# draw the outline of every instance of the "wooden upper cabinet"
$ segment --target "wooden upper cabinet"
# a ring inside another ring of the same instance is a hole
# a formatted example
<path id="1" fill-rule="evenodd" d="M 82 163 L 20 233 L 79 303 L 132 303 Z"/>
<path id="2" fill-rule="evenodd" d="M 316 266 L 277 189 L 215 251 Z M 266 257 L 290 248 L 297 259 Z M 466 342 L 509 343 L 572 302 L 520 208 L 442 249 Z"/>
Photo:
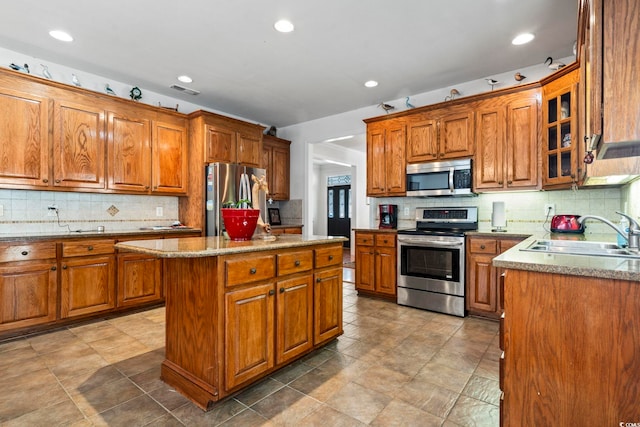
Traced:
<path id="1" fill-rule="evenodd" d="M 236 163 L 236 133 L 234 130 L 225 128 L 218 126 L 205 125 L 205 162 L 208 163 L 215 162 L 232 163 Z"/>
<path id="2" fill-rule="evenodd" d="M 153 122 L 152 141 L 152 163 L 151 167 L 152 173 L 152 191 L 161 193 L 186 194 L 188 181 L 187 140 L 186 120 L 179 118 L 170 121 L 170 118 L 162 118 Z"/>
<path id="3" fill-rule="evenodd" d="M 108 188 L 116 190 L 122 190 L 140 192 L 148 192 L 150 188 L 151 168 L 151 120 L 137 115 L 126 115 L 109 111 L 108 116 Z"/>
<path id="4" fill-rule="evenodd" d="M 375 123 L 368 126 L 367 145 L 367 194 L 371 196 L 401 196 L 406 194 L 406 158 L 405 154 L 406 134 L 406 126 L 404 121 L 391 121 Z"/>
<path id="5" fill-rule="evenodd" d="M 269 187 L 270 195 L 274 200 L 289 200 L 290 190 L 290 141 L 264 134 L 262 148 L 262 160 L 261 167 L 265 168 Z"/>
<path id="6" fill-rule="evenodd" d="M 261 143 L 262 139 L 262 134 L 239 132 L 237 135 L 237 146 L 236 150 L 237 162 L 242 165 L 254 167 L 260 167 L 262 151 Z"/>
<path id="7" fill-rule="evenodd" d="M 537 188 L 539 183 L 538 162 L 538 116 L 539 90 L 533 89 L 525 92 L 493 98 L 483 101 L 477 106 L 475 123 L 476 149 L 474 160 L 474 188 L 476 192 L 524 188 Z"/>
<path id="8" fill-rule="evenodd" d="M 105 122 L 105 109 L 93 100 L 78 97 L 71 100 L 56 100 L 54 104 L 53 151 L 53 185 L 61 187 L 105 189 L 105 139 L 106 135 Z"/>
<path id="9" fill-rule="evenodd" d="M 48 130 L 49 106 L 47 97 L 38 96 L 5 87 L 7 85 L 17 86 L 13 79 L 0 77 L 0 184 L 6 184 L 10 186 L 31 186 L 40 187 L 49 185 L 49 138 Z"/>
<path id="10" fill-rule="evenodd" d="M 427 162 L 443 159 L 451 159 L 469 157 L 474 154 L 474 112 L 471 106 L 462 105 L 450 108 L 445 108 L 417 114 L 413 117 L 408 116 L 407 163 Z"/>

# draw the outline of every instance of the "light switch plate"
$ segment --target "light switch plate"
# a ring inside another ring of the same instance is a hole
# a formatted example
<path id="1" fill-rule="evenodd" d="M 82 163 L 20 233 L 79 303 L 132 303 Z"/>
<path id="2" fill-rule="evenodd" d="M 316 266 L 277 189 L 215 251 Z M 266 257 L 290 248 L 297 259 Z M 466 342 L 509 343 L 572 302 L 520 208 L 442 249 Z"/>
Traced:
<path id="1" fill-rule="evenodd" d="M 407 217 L 409 216 L 410 212 L 410 211 L 409 207 L 404 207 L 404 216 Z"/>
<path id="2" fill-rule="evenodd" d="M 163 215 L 163 207 L 156 207 L 156 216 L 158 217 L 162 217 Z"/>
<path id="3" fill-rule="evenodd" d="M 4 206 L 2 205 L 0 205 L 0 216 L 4 216 Z"/>

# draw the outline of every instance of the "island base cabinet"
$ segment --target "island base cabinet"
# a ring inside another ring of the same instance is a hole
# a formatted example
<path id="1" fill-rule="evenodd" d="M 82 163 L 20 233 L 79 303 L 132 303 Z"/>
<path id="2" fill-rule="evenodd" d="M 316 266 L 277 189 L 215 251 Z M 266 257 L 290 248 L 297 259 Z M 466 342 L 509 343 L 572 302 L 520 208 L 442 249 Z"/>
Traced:
<path id="1" fill-rule="evenodd" d="M 313 347 L 313 275 L 305 275 L 298 278 L 294 278 L 277 282 L 278 294 L 276 307 L 277 315 L 277 337 L 276 362 L 280 364 L 308 351 Z"/>
<path id="2" fill-rule="evenodd" d="M 41 261 L 28 261 L 19 263 L 0 265 L 0 311 L 0 332 L 21 327 L 27 327 L 55 321 L 56 317 L 57 272 L 55 260 L 45 260 Z"/>
<path id="3" fill-rule="evenodd" d="M 615 426 L 640 421 L 640 381 L 640 319 L 640 287 L 637 282 L 516 270 L 508 269 L 505 276 L 504 297 L 504 324 L 501 340 L 504 344 L 504 355 L 502 379 L 504 396 L 501 407 L 503 426 L 581 425 L 588 426 Z"/>
<path id="4" fill-rule="evenodd" d="M 117 303 L 118 307 L 136 305 L 158 301 L 162 299 L 162 287 L 161 278 L 162 260 L 147 255 L 128 253 L 120 253 L 117 257 L 117 274 L 118 290 Z"/>
<path id="5" fill-rule="evenodd" d="M 315 274 L 314 301 L 314 344 L 319 344 L 334 338 L 342 333 L 342 268 L 336 268 L 323 271 Z"/>

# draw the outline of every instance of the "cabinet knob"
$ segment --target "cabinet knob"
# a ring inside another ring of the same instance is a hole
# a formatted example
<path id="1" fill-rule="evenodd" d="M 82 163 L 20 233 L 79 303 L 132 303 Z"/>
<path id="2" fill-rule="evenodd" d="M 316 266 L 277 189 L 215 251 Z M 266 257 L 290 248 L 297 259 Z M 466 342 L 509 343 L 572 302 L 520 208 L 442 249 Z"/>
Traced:
<path id="1" fill-rule="evenodd" d="M 148 186 L 143 187 L 146 189 L 144 190 L 147 190 L 151 187 Z"/>
<path id="2" fill-rule="evenodd" d="M 22 250 L 21 255 L 26 256 L 27 256 L 29 252 L 27 251 L 23 251 Z"/>
<path id="3" fill-rule="evenodd" d="M 285 288 L 283 287 L 280 288 L 280 293 L 284 293 L 285 292 Z"/>
<path id="4" fill-rule="evenodd" d="M 328 260 L 329 258 L 329 261 L 333 260 L 333 255 L 329 255 Z"/>
<path id="5" fill-rule="evenodd" d="M 56 266 L 52 266 L 51 269 L 51 271 L 56 271 L 57 270 Z"/>
<path id="6" fill-rule="evenodd" d="M 87 251 L 91 251 L 95 248 L 93 246 L 89 245 L 87 249 L 89 250 Z"/>
<path id="7" fill-rule="evenodd" d="M 389 241 L 385 239 L 385 240 L 382 241 L 384 242 L 385 244 Z"/>
<path id="8" fill-rule="evenodd" d="M 59 183 L 62 181 L 59 179 L 55 179 L 55 183 Z"/>
<path id="9" fill-rule="evenodd" d="M 256 268 L 251 268 L 250 270 L 250 274 L 256 274 L 257 271 Z"/>
<path id="10" fill-rule="evenodd" d="M 295 266 L 297 267 L 301 265 L 299 264 L 301 264 L 299 260 L 295 260 L 294 265 Z"/>
<path id="11" fill-rule="evenodd" d="M 503 181 L 498 181 L 499 186 L 500 185 L 503 185 Z"/>
<path id="12" fill-rule="evenodd" d="M 45 183 L 48 183 L 48 178 L 47 180 L 46 178 L 42 180 L 44 184 Z"/>
<path id="13" fill-rule="evenodd" d="M 480 248 L 481 249 L 485 250 L 483 249 L 485 249 L 485 245 L 481 245 Z"/>
<path id="14" fill-rule="evenodd" d="M 62 267 L 65 271 L 67 269 L 67 265 L 63 265 Z"/>
<path id="15" fill-rule="evenodd" d="M 317 278 L 316 281 L 318 283 L 319 283 L 323 280 L 321 278 Z"/>
<path id="16" fill-rule="evenodd" d="M 508 185 L 511 185 L 512 183 L 511 179 L 510 181 L 509 179 L 507 182 Z"/>
<path id="17" fill-rule="evenodd" d="M 268 294 L 271 296 L 273 296 L 275 294 L 275 290 L 271 289 L 270 289 Z"/>

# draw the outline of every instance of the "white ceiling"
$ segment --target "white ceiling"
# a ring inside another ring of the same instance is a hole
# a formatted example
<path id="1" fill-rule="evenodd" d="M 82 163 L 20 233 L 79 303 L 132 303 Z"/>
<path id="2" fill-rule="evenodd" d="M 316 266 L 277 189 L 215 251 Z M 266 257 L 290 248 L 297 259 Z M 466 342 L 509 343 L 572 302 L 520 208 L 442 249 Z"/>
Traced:
<path id="1" fill-rule="evenodd" d="M 543 62 L 549 56 L 556 58 L 570 56 L 576 35 L 577 0 L 324 0 L 320 1 L 280 0 L 115 0 L 105 1 L 69 0 L 20 0 L 3 3 L 0 15 L 0 46 L 39 58 L 134 85 L 179 99 L 269 125 L 282 127 L 440 88 Z M 523 30 L 535 33 L 537 38 L 527 46 L 512 46 L 510 40 Z M 294 33 L 282 34 L 273 30 L 273 23 L 280 18 L 289 18 L 296 26 Z M 65 44 L 48 36 L 50 29 L 64 29 L 74 36 L 75 42 Z M 173 84 L 179 84 L 201 91 L 197 96 L 186 95 L 169 88 Z M 190 84 L 178 83 L 176 76 L 187 73 L 195 80 Z M 362 84 L 369 79 L 380 81 L 379 87 L 367 89 Z M 32 67 L 32 72 L 39 73 L 40 67 Z"/>

